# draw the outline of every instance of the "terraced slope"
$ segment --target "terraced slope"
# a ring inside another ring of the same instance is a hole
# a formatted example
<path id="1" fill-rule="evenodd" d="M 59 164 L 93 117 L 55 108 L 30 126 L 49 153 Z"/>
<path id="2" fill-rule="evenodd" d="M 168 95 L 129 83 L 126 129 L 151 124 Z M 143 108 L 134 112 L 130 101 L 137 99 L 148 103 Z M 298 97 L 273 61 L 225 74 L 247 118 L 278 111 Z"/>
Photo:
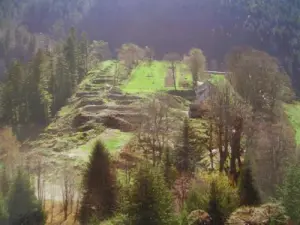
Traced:
<path id="1" fill-rule="evenodd" d="M 116 160 L 121 161 L 123 156 L 128 158 L 127 154 L 118 154 L 131 139 L 143 119 L 147 118 L 147 113 L 142 112 L 142 104 L 146 99 L 151 98 L 146 94 L 142 95 L 134 92 L 128 93 L 114 86 L 114 71 L 116 67 L 114 61 L 106 61 L 100 66 L 89 73 L 79 86 L 77 91 L 69 100 L 38 139 L 23 146 L 29 148 L 30 152 L 28 155 L 28 160 L 42 159 L 45 168 L 49 170 L 48 176 L 54 176 L 60 172 L 63 166 L 67 163 L 79 171 L 83 168 L 88 158 L 93 143 L 98 139 L 102 140 Z M 187 109 L 187 105 L 182 98 L 174 96 L 174 103 L 172 107 L 182 113 L 186 113 Z"/>

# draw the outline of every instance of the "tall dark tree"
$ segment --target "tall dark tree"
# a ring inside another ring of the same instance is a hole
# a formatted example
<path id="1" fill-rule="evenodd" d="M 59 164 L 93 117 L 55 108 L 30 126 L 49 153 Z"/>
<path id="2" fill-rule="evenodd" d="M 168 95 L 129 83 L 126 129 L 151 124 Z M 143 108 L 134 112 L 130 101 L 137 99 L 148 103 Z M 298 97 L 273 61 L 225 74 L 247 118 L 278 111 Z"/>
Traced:
<path id="1" fill-rule="evenodd" d="M 195 171 L 196 163 L 201 160 L 201 140 L 197 136 L 195 132 L 195 130 L 190 124 L 188 118 L 185 118 L 184 123 L 175 147 L 175 156 L 174 163 L 176 167 L 179 172 L 191 172 Z"/>
<path id="2" fill-rule="evenodd" d="M 250 162 L 248 158 L 246 158 L 241 173 L 238 188 L 240 199 L 240 205 L 245 206 L 253 206 L 261 204 L 261 201 L 259 193 L 255 186 L 254 180 L 252 175 L 252 171 Z"/>
<path id="3" fill-rule="evenodd" d="M 71 76 L 69 78 L 71 81 L 72 89 L 73 91 L 78 82 L 78 73 L 77 75 L 78 70 L 76 69 L 78 69 L 77 64 L 78 66 L 78 48 L 76 35 L 76 31 L 74 27 L 73 26 L 70 30 L 69 35 L 64 46 L 64 56 L 66 60 L 68 66 L 69 74 L 67 75 Z"/>
<path id="4" fill-rule="evenodd" d="M 29 65 L 29 69 L 28 74 L 26 78 L 26 84 L 27 108 L 29 116 L 29 121 L 31 121 L 39 123 L 45 123 L 46 119 L 43 102 L 41 90 L 42 90 L 41 82 L 44 76 L 46 75 L 44 69 L 43 71 L 43 67 L 45 63 L 46 57 L 43 51 L 39 49 L 37 53 L 34 57 L 31 64 Z"/>
<path id="5" fill-rule="evenodd" d="M 23 173 L 19 171 L 10 189 L 8 197 L 7 203 L 9 218 L 9 224 L 14 225 L 24 224 L 25 225 L 41 225 L 45 224 L 46 216 L 42 209 L 41 205 L 36 198 L 33 188 L 32 188 L 28 177 Z"/>
<path id="6" fill-rule="evenodd" d="M 82 225 L 87 225 L 92 218 L 95 218 L 101 221 L 106 219 L 113 215 L 116 209 L 117 203 L 117 195 L 116 176 L 113 170 L 112 165 L 109 154 L 102 143 L 99 141 L 97 141 L 94 146 L 90 158 L 90 160 L 85 171 L 83 175 L 83 196 L 80 209 L 79 216 L 79 220 Z"/>
<path id="7" fill-rule="evenodd" d="M 7 80 L 3 91 L 2 102 L 3 113 L 2 118 L 3 116 L 4 121 L 8 122 L 11 124 L 16 124 L 24 122 L 24 117 L 26 117 L 24 101 L 25 103 L 24 94 L 23 92 L 24 88 L 23 82 L 24 80 L 24 66 L 18 61 L 14 61 L 9 67 L 7 73 Z"/>
<path id="8" fill-rule="evenodd" d="M 208 207 L 207 211 L 210 216 L 211 216 L 212 220 L 212 225 L 220 225 L 224 224 L 224 216 L 221 210 L 221 204 L 219 200 L 219 197 L 217 185 L 215 181 L 212 181 L 210 185 L 210 191 Z"/>
<path id="9" fill-rule="evenodd" d="M 81 81 L 87 72 L 88 68 L 88 49 L 89 45 L 86 33 L 82 33 L 82 35 L 79 43 L 78 54 L 78 71 L 79 81 Z"/>
<path id="10" fill-rule="evenodd" d="M 131 192 L 129 203 L 128 212 L 127 212 L 133 225 L 170 225 L 174 223 L 174 217 L 172 207 L 172 201 L 171 194 L 168 189 L 165 183 L 161 172 L 158 171 L 149 166 L 143 166 L 138 169 Z"/>

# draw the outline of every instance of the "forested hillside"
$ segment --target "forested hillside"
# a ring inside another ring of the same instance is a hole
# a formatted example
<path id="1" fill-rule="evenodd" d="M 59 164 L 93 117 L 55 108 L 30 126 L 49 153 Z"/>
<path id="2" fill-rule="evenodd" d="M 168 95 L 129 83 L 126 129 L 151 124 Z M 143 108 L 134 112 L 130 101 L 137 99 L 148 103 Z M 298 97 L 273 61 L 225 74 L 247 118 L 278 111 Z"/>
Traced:
<path id="1" fill-rule="evenodd" d="M 299 33 L 299 6 L 293 1 L 282 2 L 275 0 L 268 4 L 263 1 L 249 0 L 234 1 L 208 0 L 197 1 L 193 0 L 182 1 L 156 0 L 150 2 L 146 1 L 129 0 L 125 2 L 117 0 L 89 1 L 63 1 L 45 0 L 41 1 L 27 0 L 21 2 L 15 1 L 1 0 L 1 13 L 6 18 L 13 19 L 19 25 L 23 25 L 32 33 L 45 33 L 56 39 L 67 34 L 69 27 L 75 25 L 80 31 L 85 31 L 91 39 L 109 41 L 112 51 L 125 42 L 133 42 L 143 46 L 151 46 L 161 58 L 167 51 L 185 52 L 192 47 L 200 47 L 205 53 L 209 62 L 215 59 L 221 64 L 226 53 L 233 47 L 239 45 L 250 45 L 278 57 L 292 78 L 294 86 L 298 90 L 299 85 L 298 70 L 299 64 L 297 56 Z"/>

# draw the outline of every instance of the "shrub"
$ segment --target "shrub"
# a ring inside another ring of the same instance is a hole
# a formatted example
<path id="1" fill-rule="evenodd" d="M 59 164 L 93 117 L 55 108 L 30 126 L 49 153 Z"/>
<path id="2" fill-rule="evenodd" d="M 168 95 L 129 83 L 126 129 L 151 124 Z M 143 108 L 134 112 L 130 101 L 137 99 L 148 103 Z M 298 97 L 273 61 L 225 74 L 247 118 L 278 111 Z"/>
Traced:
<path id="1" fill-rule="evenodd" d="M 282 185 L 279 187 L 278 192 L 278 198 L 282 203 L 286 210 L 287 214 L 292 220 L 298 224 L 300 223 L 300 169 L 299 165 L 292 165 L 287 169 Z"/>
<path id="2" fill-rule="evenodd" d="M 192 185 L 192 187 L 188 194 L 188 199 L 187 197 L 186 205 L 188 212 L 192 212 L 192 211 L 200 209 L 204 210 L 208 212 L 209 210 L 210 199 L 211 193 L 211 189 L 210 185 L 213 181 L 216 186 L 216 196 L 219 206 L 220 211 L 226 220 L 232 212 L 239 206 L 239 199 L 237 189 L 231 186 L 227 177 L 218 173 L 211 173 L 213 174 L 205 173 L 200 173 Z"/>

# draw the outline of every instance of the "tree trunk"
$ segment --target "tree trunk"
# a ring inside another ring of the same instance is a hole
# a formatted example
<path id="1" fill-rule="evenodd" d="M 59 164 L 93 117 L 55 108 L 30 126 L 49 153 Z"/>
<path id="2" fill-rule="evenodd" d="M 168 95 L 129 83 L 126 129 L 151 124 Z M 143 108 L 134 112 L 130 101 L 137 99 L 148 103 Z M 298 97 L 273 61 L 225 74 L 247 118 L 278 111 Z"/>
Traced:
<path id="1" fill-rule="evenodd" d="M 219 168 L 219 172 L 223 172 L 224 170 L 225 159 L 224 155 L 223 146 L 223 127 L 222 123 L 219 123 L 218 130 L 218 144 L 220 160 L 219 162 L 220 162 Z"/>
<path id="2" fill-rule="evenodd" d="M 175 90 L 177 90 L 176 83 L 176 73 L 175 75 L 176 71 L 176 67 L 174 61 L 172 64 L 172 71 L 174 86 Z"/>
<path id="3" fill-rule="evenodd" d="M 211 170 L 214 170 L 213 154 L 212 149 L 213 151 L 213 125 L 211 119 L 210 120 L 209 135 L 209 151 L 210 155 L 209 153 L 211 168 Z"/>
<path id="4" fill-rule="evenodd" d="M 237 183 L 238 177 L 237 169 L 236 164 L 237 159 L 238 161 L 239 167 L 241 166 L 241 162 L 240 155 L 241 157 L 240 150 L 241 152 L 240 144 L 243 125 L 243 121 L 242 118 L 236 118 L 236 120 L 234 126 L 235 131 L 232 136 L 231 143 L 231 150 L 230 169 L 230 173 L 235 183 Z"/>

